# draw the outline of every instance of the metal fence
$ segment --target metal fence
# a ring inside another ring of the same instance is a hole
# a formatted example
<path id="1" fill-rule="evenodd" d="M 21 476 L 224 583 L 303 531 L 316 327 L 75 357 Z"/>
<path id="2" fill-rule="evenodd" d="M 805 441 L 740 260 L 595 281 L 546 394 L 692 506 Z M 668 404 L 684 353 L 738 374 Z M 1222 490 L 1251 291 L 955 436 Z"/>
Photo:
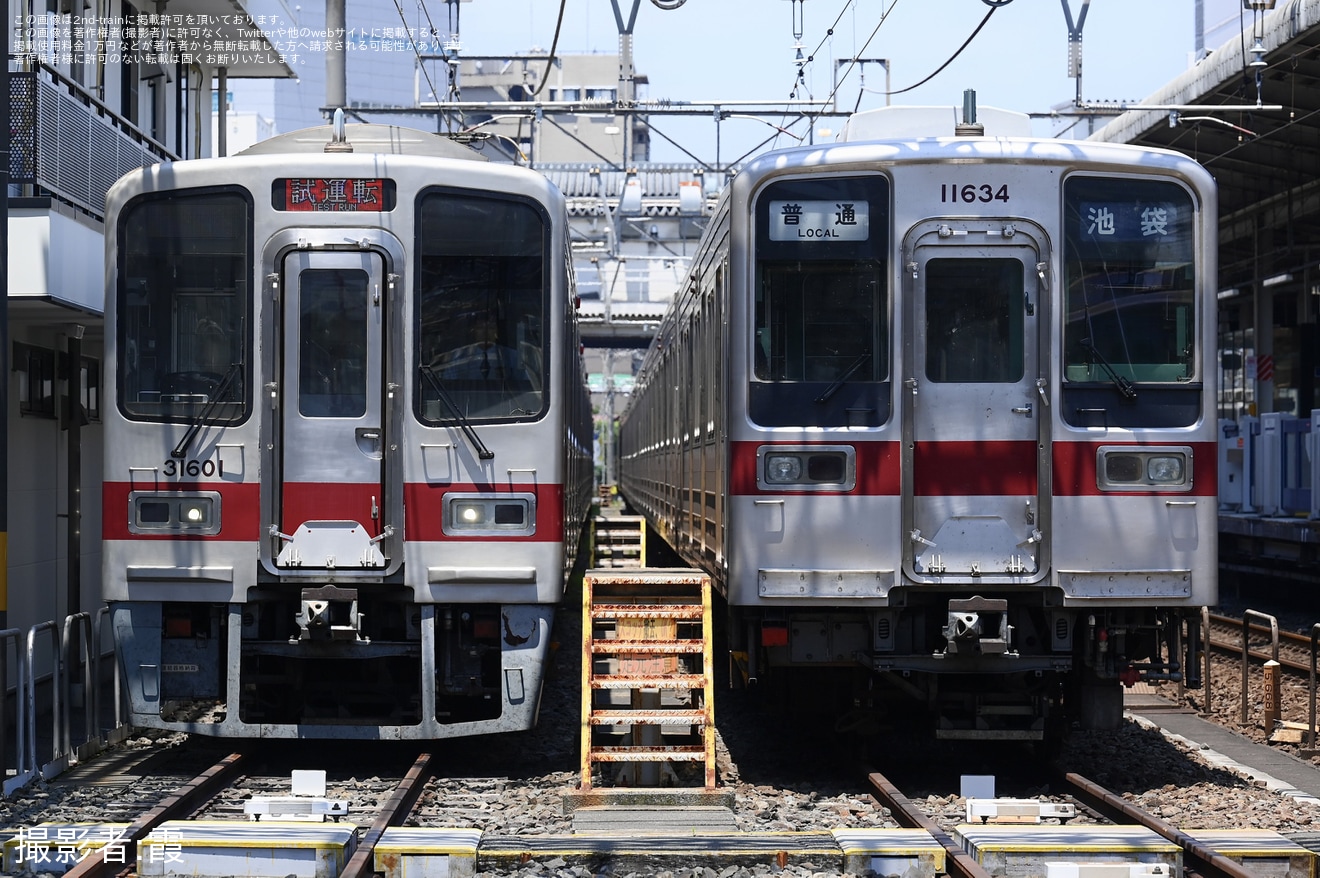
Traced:
<path id="1" fill-rule="evenodd" d="M 129 729 L 113 642 L 107 631 L 108 610 L 102 607 L 95 616 L 80 612 L 66 618 L 62 625 L 54 621 L 41 622 L 24 631 L 16 628 L 0 631 L 0 793 L 6 797 L 39 777 L 50 779 L 76 763 L 125 738 Z M 46 674 L 38 675 L 38 666 L 51 668 Z"/>

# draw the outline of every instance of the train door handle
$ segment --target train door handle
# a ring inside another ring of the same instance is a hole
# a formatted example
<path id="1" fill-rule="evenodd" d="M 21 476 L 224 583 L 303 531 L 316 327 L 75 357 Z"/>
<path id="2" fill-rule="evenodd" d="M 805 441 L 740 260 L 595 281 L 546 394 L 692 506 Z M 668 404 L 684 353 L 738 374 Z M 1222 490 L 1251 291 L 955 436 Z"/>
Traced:
<path id="1" fill-rule="evenodd" d="M 1014 407 L 1010 410 L 1014 413 L 1022 414 L 1031 419 L 1033 412 L 1033 403 L 1027 403 L 1026 405 L 1018 407 Z"/>
<path id="2" fill-rule="evenodd" d="M 382 432 L 380 428 L 356 428 L 354 437 L 359 450 L 370 458 L 380 458 L 382 454 Z"/>

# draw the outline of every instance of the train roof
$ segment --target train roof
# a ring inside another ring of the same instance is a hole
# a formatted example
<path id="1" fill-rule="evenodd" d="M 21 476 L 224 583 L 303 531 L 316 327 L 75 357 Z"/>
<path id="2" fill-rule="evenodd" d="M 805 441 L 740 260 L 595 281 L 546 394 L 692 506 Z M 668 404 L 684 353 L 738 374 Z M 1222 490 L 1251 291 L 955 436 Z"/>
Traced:
<path id="1" fill-rule="evenodd" d="M 838 142 L 850 142 L 884 140 L 908 140 L 924 138 L 953 136 L 959 132 L 962 109 L 951 106 L 892 106 L 854 113 L 850 116 L 838 138 Z M 993 107 L 980 107 L 975 110 L 976 123 L 981 126 L 983 135 L 995 137 L 1032 137 L 1030 118 L 1027 114 Z"/>
<path id="2" fill-rule="evenodd" d="M 365 123 L 346 123 L 344 141 L 355 153 L 372 154 L 392 154 L 472 160 L 485 162 L 489 160 L 468 147 L 437 134 L 400 126 Z M 235 155 L 240 156 L 321 153 L 328 151 L 325 147 L 334 141 L 334 126 L 328 124 L 299 130 L 260 141 Z"/>

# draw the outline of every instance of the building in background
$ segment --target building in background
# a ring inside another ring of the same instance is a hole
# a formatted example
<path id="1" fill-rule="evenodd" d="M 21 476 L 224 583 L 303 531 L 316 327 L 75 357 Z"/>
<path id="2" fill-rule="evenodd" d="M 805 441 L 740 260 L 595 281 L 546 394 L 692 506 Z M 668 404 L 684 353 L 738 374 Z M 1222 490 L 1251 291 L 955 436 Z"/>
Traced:
<path id="1" fill-rule="evenodd" d="M 0 100 L 8 100 L 10 142 L 6 210 L 8 257 L 4 267 L 10 344 L 6 352 L 7 412 L 8 561 L 5 587 L 0 587 L 0 628 L 23 628 L 78 612 L 95 612 L 100 606 L 101 374 L 117 365 L 103 362 L 101 323 L 106 280 L 103 219 L 106 191 L 126 171 L 157 162 L 212 154 L 212 82 L 292 75 L 276 37 L 256 22 L 267 18 L 266 0 L 174 0 L 168 6 L 105 0 L 95 6 L 38 5 L 11 0 L 6 17 L 9 83 Z M 49 668 L 50 651 L 40 645 L 41 668 Z"/>

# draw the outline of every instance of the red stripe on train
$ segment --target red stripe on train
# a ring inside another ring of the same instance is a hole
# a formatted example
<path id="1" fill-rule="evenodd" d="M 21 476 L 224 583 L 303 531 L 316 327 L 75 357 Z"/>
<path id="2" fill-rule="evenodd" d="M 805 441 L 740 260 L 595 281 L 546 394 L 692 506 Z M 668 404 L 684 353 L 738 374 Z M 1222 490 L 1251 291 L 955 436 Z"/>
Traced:
<path id="1" fill-rule="evenodd" d="M 917 442 L 914 451 L 914 494 L 918 496 L 1011 496 L 1034 495 L 1038 492 L 1037 467 L 1037 444 L 1033 441 L 947 441 L 943 442 Z"/>
<path id="2" fill-rule="evenodd" d="M 281 527 L 285 534 L 293 534 L 299 526 L 308 521 L 355 521 L 364 526 L 373 537 L 379 535 L 379 521 L 372 518 L 372 511 L 381 509 L 382 493 L 380 483 L 337 483 L 287 482 L 283 485 Z"/>
<path id="3" fill-rule="evenodd" d="M 260 524 L 259 484 L 253 483 L 234 483 L 218 481 L 145 484 L 140 481 L 136 483 L 122 482 L 104 482 L 102 494 L 102 536 L 104 540 L 256 541 L 262 532 Z M 174 534 L 150 535 L 129 533 L 129 522 L 132 514 L 128 497 L 134 491 L 167 495 L 182 493 L 211 492 L 219 494 L 221 499 L 221 531 L 211 536 Z"/>
<path id="4" fill-rule="evenodd" d="M 900 445 L 896 442 L 870 442 L 860 443 L 838 442 L 769 442 L 739 441 L 731 443 L 730 493 L 734 495 L 772 494 L 777 495 L 846 493 L 856 495 L 892 496 L 899 493 L 901 484 L 899 463 Z M 762 447 L 775 445 L 806 447 L 819 445 L 832 446 L 851 445 L 855 449 L 857 474 L 855 487 L 849 492 L 773 490 L 761 490 L 757 484 L 757 450 Z"/>
<path id="5" fill-rule="evenodd" d="M 255 483 L 174 482 L 151 487 L 125 482 L 104 482 L 102 498 L 102 536 L 104 540 L 256 541 L 264 535 L 260 510 L 260 486 Z M 409 483 L 404 488 L 405 511 L 404 534 L 407 540 L 485 542 L 562 542 L 564 537 L 562 484 L 520 484 L 498 485 Z M 536 528 L 532 536 L 486 536 L 454 537 L 443 533 L 443 504 L 446 493 L 479 494 L 533 494 L 536 498 Z M 133 491 L 166 494 L 213 491 L 221 496 L 221 531 L 216 535 L 134 534 L 129 531 L 130 510 L 129 497 Z M 373 484 L 299 483 L 287 494 L 282 526 L 290 534 L 306 520 L 357 520 L 369 523 L 372 497 L 380 504 L 380 486 Z M 361 516 L 348 514 L 345 509 L 361 507 Z"/>
<path id="6" fill-rule="evenodd" d="M 405 538 L 410 541 L 440 542 L 445 541 L 480 542 L 562 542 L 564 536 L 563 513 L 563 486 L 559 484 L 512 484 L 486 485 L 451 483 L 441 485 L 425 483 L 407 483 L 404 488 L 405 514 Z M 535 533 L 530 536 L 451 536 L 443 532 L 444 497 L 451 493 L 491 495 L 534 494 L 536 498 L 536 510 Z"/>
<path id="7" fill-rule="evenodd" d="M 1056 496 L 1075 496 L 1169 494 L 1167 491 L 1126 490 L 1122 491 L 1101 491 L 1098 486 L 1097 469 L 1097 451 L 1101 446 L 1138 448 L 1147 447 L 1176 448 L 1187 447 L 1192 449 L 1193 459 L 1190 468 L 1193 480 L 1192 489 L 1185 493 L 1195 496 L 1217 496 L 1218 486 L 1217 474 L 1218 448 L 1216 442 L 1198 442 L 1178 443 L 1056 442 L 1052 448 L 1053 469 L 1053 491 Z"/>
<path id="8" fill-rule="evenodd" d="M 1038 493 L 1036 446 L 1035 442 L 959 442 L 919 443 L 914 452 L 914 492 L 919 496 L 1020 496 Z M 1196 496 L 1217 495 L 1217 448 L 1215 442 L 1166 443 L 1054 442 L 1052 452 L 1052 491 L 1054 496 L 1142 495 L 1168 492 L 1141 491 L 1100 491 L 1096 475 L 1097 450 L 1100 446 L 1161 447 L 1190 447 L 1193 452 L 1193 487 L 1189 494 Z M 900 494 L 899 444 L 895 442 L 834 443 L 770 442 L 741 441 L 732 443 L 730 489 L 732 495 L 788 495 L 809 493 L 800 491 L 762 490 L 757 487 L 757 448 L 769 445 L 854 445 L 857 457 L 857 485 L 850 493 L 856 495 L 890 496 Z"/>

